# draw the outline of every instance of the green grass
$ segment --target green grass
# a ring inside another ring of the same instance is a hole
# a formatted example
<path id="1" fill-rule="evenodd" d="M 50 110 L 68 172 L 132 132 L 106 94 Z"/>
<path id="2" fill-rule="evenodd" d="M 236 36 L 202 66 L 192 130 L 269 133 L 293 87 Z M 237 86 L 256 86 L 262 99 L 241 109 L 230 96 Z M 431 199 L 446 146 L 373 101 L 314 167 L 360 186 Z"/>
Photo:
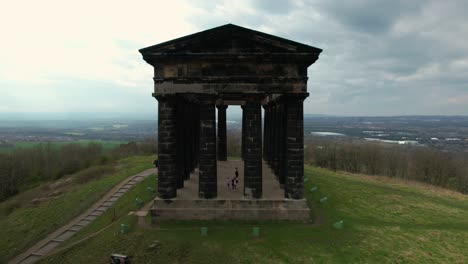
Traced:
<path id="1" fill-rule="evenodd" d="M 132 256 L 134 263 L 378 263 L 468 263 L 468 196 L 419 184 L 408 184 L 387 178 L 335 173 L 325 170 L 306 166 L 305 173 L 307 178 L 305 194 L 315 213 L 320 216 L 321 224 L 283 222 L 199 221 L 178 222 L 174 221 L 160 223 L 157 227 L 149 228 L 138 227 L 135 216 L 129 215 L 117 220 L 111 227 L 92 237 L 75 245 L 70 244 L 96 231 L 110 223 L 109 215 L 105 215 L 67 244 L 69 247 L 45 259 L 42 263 L 105 263 L 109 261 L 109 253 L 120 253 Z M 148 194 L 144 184 L 153 184 L 148 178 L 143 184 L 120 199 L 119 216 L 124 215 L 135 207 L 132 203 L 135 197 Z M 120 223 L 130 224 L 132 230 L 127 234 L 119 234 Z M 260 237 L 256 238 L 251 235 L 253 226 L 260 227 Z M 344 220 L 344 229 L 333 229 L 333 223 Z M 202 226 L 208 227 L 208 236 L 204 237 L 199 234 Z M 317 202 L 324 196 L 328 197 L 328 202 L 324 204 Z M 319 188 L 315 193 L 308 190 L 315 186 Z M 156 243 L 155 247 L 149 246 Z"/>
<path id="2" fill-rule="evenodd" d="M 82 145 L 86 145 L 90 143 L 97 143 L 101 144 L 104 150 L 109 150 L 117 147 L 121 144 L 127 142 L 123 141 L 101 140 L 91 140 L 81 139 L 83 140 L 69 141 L 49 141 L 52 145 L 52 146 L 57 148 L 67 144 L 74 143 L 80 144 Z M 39 144 L 46 144 L 49 142 L 45 141 L 39 141 L 29 142 L 20 141 L 16 142 L 13 142 L 13 146 L 9 147 L 0 147 L 0 153 L 10 153 L 16 149 L 24 148 L 31 148 Z"/>
<path id="3" fill-rule="evenodd" d="M 88 208 L 116 184 L 131 175 L 135 174 L 152 167 L 153 156 L 136 156 L 118 161 L 115 165 L 117 170 L 113 173 L 104 177 L 97 177 L 96 180 L 86 181 L 82 184 L 75 184 L 71 188 L 54 199 L 35 205 L 31 203 L 29 206 L 19 208 L 15 210 L 7 215 L 0 215 L 0 225 L 2 237 L 0 240 L 0 263 L 4 263 L 9 259 L 21 253 L 36 242 L 65 224 Z M 10 211 L 6 208 L 22 200 L 29 193 L 28 192 L 15 196 L 4 202 L 0 203 L 0 212 Z M 40 186 L 29 192 L 39 191 L 45 187 Z"/>

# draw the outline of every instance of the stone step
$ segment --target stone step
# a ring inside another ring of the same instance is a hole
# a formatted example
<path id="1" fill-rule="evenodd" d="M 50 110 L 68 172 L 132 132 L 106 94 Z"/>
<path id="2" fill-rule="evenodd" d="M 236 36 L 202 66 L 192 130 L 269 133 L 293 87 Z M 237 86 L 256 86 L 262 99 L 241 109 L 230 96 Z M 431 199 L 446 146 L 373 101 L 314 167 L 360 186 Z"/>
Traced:
<path id="1" fill-rule="evenodd" d="M 310 210 L 308 209 L 235 209 L 213 208 L 157 208 L 152 208 L 150 212 L 153 220 L 229 220 L 293 220 L 306 221 L 310 219 Z"/>
<path id="2" fill-rule="evenodd" d="M 250 199 L 240 200 L 233 200 L 211 199 L 197 199 L 191 200 L 173 199 L 165 200 L 156 198 L 153 203 L 153 207 L 160 208 L 214 208 L 237 209 L 301 209 L 308 208 L 307 203 L 305 199 L 299 200 L 291 200 L 287 199 L 275 200 Z"/>

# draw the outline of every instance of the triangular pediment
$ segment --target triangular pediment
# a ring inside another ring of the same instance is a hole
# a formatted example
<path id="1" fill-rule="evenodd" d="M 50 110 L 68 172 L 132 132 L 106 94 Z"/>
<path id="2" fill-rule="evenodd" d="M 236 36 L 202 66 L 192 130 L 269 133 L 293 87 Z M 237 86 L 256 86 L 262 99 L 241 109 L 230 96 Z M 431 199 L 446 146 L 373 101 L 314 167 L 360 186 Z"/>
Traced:
<path id="1" fill-rule="evenodd" d="M 239 54 L 278 53 L 308 53 L 319 54 L 322 50 L 314 47 L 289 40 L 257 31 L 230 24 L 222 26 L 196 33 L 152 46 L 139 50 L 143 55 L 148 54 Z"/>

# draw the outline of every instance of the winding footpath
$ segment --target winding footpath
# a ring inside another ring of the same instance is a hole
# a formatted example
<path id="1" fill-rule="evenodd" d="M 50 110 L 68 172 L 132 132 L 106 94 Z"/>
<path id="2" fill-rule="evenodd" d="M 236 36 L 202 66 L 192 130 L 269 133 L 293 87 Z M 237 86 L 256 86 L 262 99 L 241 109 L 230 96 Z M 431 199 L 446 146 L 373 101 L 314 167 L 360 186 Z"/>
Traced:
<path id="1" fill-rule="evenodd" d="M 67 224 L 49 235 L 44 239 L 37 243 L 25 252 L 11 260 L 8 264 L 27 264 L 36 262 L 77 233 L 78 231 L 86 226 L 107 210 L 122 196 L 132 187 L 147 177 L 156 173 L 156 169 L 152 168 L 129 177 L 118 184 L 105 194 L 104 197 L 94 204 L 85 212 L 71 221 Z"/>

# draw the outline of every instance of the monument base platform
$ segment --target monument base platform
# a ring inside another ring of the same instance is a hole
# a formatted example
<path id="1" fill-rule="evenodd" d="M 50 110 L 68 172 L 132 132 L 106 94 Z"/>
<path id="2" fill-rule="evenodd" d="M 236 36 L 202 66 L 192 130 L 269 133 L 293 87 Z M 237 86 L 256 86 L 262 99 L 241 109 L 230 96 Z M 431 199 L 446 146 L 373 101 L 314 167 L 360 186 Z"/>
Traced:
<path id="1" fill-rule="evenodd" d="M 295 220 L 306 221 L 310 220 L 310 210 L 305 199 L 299 200 L 280 199 L 278 200 L 254 199 L 241 199 L 237 200 L 227 199 L 195 199 L 191 200 L 177 199 L 165 199 L 156 198 L 150 212 L 153 221 L 164 220 Z"/>

